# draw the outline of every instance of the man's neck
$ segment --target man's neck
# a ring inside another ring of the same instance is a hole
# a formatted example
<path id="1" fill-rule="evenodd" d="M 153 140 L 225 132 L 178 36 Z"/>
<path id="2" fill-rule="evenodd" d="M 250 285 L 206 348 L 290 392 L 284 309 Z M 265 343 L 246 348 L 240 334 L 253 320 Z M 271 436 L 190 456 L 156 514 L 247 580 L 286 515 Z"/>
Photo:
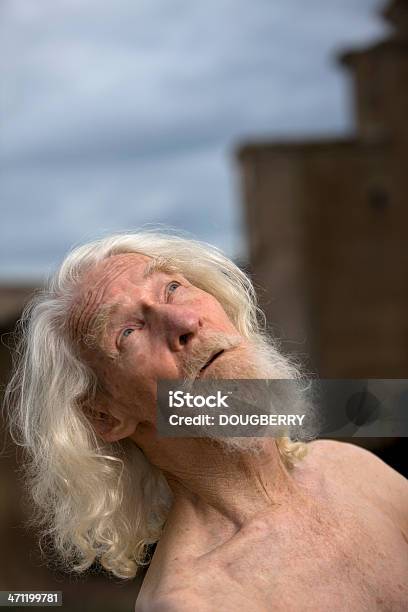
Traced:
<path id="1" fill-rule="evenodd" d="M 206 522 L 210 519 L 229 523 L 239 529 L 252 518 L 277 507 L 304 503 L 304 493 L 290 472 L 283 463 L 274 439 L 269 438 L 264 440 L 262 450 L 257 453 L 250 451 L 228 451 L 213 441 L 199 438 L 181 439 L 162 440 L 150 444 L 143 450 L 151 462 L 162 470 L 174 495 L 173 511 L 180 515 L 193 514 L 201 518 Z"/>

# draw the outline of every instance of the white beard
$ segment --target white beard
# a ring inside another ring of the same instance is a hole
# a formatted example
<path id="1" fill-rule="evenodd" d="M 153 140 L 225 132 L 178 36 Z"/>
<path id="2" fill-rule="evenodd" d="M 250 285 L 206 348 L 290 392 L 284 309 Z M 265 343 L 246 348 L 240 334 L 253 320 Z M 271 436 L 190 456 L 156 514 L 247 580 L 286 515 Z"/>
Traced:
<path id="1" fill-rule="evenodd" d="M 226 353 L 216 360 L 201 379 L 209 389 L 208 393 L 217 391 L 217 381 L 222 379 L 231 380 L 237 379 L 246 380 L 254 379 L 263 380 L 287 380 L 292 382 L 284 383 L 278 383 L 279 387 L 278 396 L 273 396 L 274 390 L 278 386 L 271 383 L 271 394 L 266 398 L 264 403 L 261 397 L 251 396 L 251 392 L 245 388 L 243 401 L 253 406 L 261 406 L 271 413 L 279 413 L 279 405 L 290 407 L 290 412 L 295 414 L 304 412 L 310 409 L 302 387 L 300 370 L 284 356 L 278 350 L 271 341 L 260 335 L 251 341 L 221 333 L 213 333 L 206 337 L 192 354 L 189 362 L 184 369 L 184 382 L 186 390 L 191 389 L 200 367 L 216 351 L 225 349 Z M 242 437 L 220 436 L 214 435 L 212 426 L 199 426 L 199 436 L 209 438 L 228 452 L 247 452 L 260 454 L 271 437 L 277 436 L 266 426 L 262 429 L 257 437 Z M 253 384 L 255 396 L 260 389 L 260 385 Z"/>

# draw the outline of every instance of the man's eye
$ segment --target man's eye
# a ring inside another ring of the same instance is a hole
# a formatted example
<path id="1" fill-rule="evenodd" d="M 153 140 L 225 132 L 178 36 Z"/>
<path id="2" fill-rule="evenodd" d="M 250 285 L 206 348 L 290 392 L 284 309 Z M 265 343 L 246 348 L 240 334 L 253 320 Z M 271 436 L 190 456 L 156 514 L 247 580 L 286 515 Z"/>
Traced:
<path id="1" fill-rule="evenodd" d="M 173 281 L 169 283 L 167 287 L 167 294 L 174 293 L 174 291 L 182 284 L 176 281 Z"/>
<path id="2" fill-rule="evenodd" d="M 122 332 L 122 336 L 125 337 L 129 336 L 134 330 L 133 328 L 127 328 Z"/>

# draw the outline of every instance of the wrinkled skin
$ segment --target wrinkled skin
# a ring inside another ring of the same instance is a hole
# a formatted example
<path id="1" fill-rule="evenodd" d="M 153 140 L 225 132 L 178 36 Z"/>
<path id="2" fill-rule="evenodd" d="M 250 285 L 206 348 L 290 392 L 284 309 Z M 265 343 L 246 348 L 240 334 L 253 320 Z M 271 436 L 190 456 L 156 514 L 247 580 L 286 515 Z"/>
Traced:
<path id="1" fill-rule="evenodd" d="M 105 394 L 97 409 L 106 415 L 103 429 L 100 421 L 94 423 L 107 441 L 114 441 L 134 434 L 140 422 L 152 423 L 156 396 L 156 384 L 158 379 L 175 379 L 183 377 L 186 357 L 208 332 L 220 332 L 237 337 L 237 331 L 216 299 L 211 295 L 192 285 L 179 273 L 158 271 L 146 280 L 142 274 L 151 259 L 141 254 L 125 254 L 110 257 L 94 268 L 84 278 L 77 298 L 72 309 L 70 326 L 75 337 L 82 338 L 89 332 L 93 317 L 100 306 L 120 302 L 123 306 L 112 318 L 107 327 L 105 336 L 92 351 L 83 347 L 82 352 L 102 383 Z M 241 364 L 246 342 L 241 337 L 241 347 L 236 349 L 234 357 Z M 228 361 L 229 355 L 222 356 L 223 362 Z M 109 411 L 103 407 L 109 405 Z"/>
<path id="2" fill-rule="evenodd" d="M 309 455 L 291 472 L 283 464 L 273 440 L 266 438 L 262 454 L 228 453 L 202 439 L 160 439 L 155 432 L 154 415 L 157 379 L 182 378 L 192 355 L 203 347 L 209 334 L 217 332 L 236 339 L 240 335 L 215 297 L 192 285 L 179 273 L 158 271 L 146 279 L 143 275 L 150 258 L 137 254 L 115 255 L 95 266 L 84 278 L 72 309 L 70 321 L 71 335 L 80 342 L 82 356 L 96 372 L 101 385 L 93 406 L 83 406 L 99 436 L 109 442 L 130 437 L 152 463 L 162 469 L 174 494 L 174 502 L 160 541 L 136 603 L 135 612 L 170 611 L 295 611 L 407 611 L 408 591 L 408 481 L 368 452 L 348 444 L 321 440 L 309 444 Z M 251 347 L 243 337 L 212 364 L 205 376 L 230 378 L 251 370 Z M 104 337 L 90 343 L 81 341 L 92 335 L 92 320 L 99 307 L 120 300 L 122 309 L 109 319 Z"/>

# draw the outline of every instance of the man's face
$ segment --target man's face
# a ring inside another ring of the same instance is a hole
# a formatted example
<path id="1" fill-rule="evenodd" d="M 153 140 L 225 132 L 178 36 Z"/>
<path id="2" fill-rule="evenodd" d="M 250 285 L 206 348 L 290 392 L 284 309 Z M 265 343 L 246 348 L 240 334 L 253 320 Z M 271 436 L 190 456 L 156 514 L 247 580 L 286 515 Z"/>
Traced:
<path id="1" fill-rule="evenodd" d="M 88 347 L 83 345 L 84 356 L 96 373 L 105 391 L 115 403 L 129 410 L 141 410 L 140 417 L 150 419 L 156 400 L 156 384 L 159 379 L 177 379 L 191 376 L 228 378 L 235 374 L 247 346 L 246 341 L 241 337 L 218 301 L 210 294 L 194 286 L 179 273 L 155 264 L 155 260 L 140 254 L 121 254 L 110 257 L 94 267 L 83 279 L 80 292 L 72 310 L 70 321 L 71 334 L 76 338 L 84 339 Z M 207 366 L 208 361 L 215 355 L 215 359 Z"/>

